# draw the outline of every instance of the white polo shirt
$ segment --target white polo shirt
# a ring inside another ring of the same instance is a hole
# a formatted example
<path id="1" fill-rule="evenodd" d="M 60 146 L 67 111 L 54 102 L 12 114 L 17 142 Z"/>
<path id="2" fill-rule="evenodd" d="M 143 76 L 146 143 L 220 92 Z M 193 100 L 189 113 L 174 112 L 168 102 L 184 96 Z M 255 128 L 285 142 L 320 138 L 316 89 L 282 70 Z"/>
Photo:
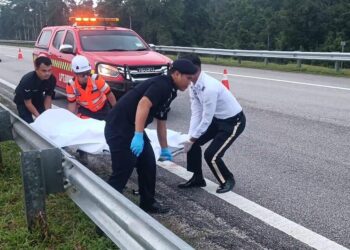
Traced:
<path id="1" fill-rule="evenodd" d="M 236 99 L 228 89 L 219 81 L 205 73 L 201 71 L 199 78 L 195 84 L 192 83 L 189 90 L 191 103 L 191 118 L 189 131 L 189 135 L 194 138 L 198 138 L 206 132 L 214 117 L 218 119 L 226 119 L 235 116 L 243 109 Z"/>

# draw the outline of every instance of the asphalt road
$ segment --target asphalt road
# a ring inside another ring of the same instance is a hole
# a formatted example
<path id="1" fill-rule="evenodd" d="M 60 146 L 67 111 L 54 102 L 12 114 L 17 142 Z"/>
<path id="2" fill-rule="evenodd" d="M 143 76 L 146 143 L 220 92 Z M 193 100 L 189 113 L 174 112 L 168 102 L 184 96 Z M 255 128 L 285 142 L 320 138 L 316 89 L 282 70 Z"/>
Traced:
<path id="1" fill-rule="evenodd" d="M 350 79 L 229 67 L 229 79 L 231 90 L 243 107 L 247 118 L 246 130 L 228 151 L 225 156 L 225 161 L 235 175 L 236 180 L 235 193 L 268 209 L 320 235 L 345 247 L 350 248 Z M 236 207 L 231 205 L 223 198 L 215 197 L 204 190 L 198 189 L 185 191 L 175 188 L 182 179 L 160 168 L 158 177 L 157 196 L 173 207 L 170 215 L 156 217 L 183 238 L 199 249 L 306 249 L 311 247 L 306 243 L 295 239 L 294 235 L 288 235 Z M 17 48 L 0 45 L 0 82 L 4 80 L 16 85 L 23 74 L 32 69 L 31 49 L 23 49 L 24 60 L 17 61 Z M 168 122 L 168 128 L 187 133 L 190 115 L 188 92 L 180 93 L 173 103 Z M 221 79 L 224 66 L 203 65 L 203 69 L 216 78 Z M 205 177 L 211 181 L 216 182 L 208 167 L 203 165 Z M 1 86 L 0 94 L 9 96 L 12 92 L 6 87 Z M 66 106 L 65 101 L 63 97 L 55 102 L 57 106 Z M 176 158 L 177 163 L 184 165 L 185 157 L 181 155 Z"/>

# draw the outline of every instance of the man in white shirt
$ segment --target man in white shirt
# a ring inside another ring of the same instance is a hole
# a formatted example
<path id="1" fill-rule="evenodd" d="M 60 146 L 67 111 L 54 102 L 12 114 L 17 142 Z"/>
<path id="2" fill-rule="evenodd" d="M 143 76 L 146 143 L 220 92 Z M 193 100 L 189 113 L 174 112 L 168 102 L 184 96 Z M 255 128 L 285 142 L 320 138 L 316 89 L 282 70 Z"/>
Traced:
<path id="1" fill-rule="evenodd" d="M 232 190 L 235 184 L 234 177 L 225 164 L 222 159 L 226 151 L 244 130 L 246 121 L 242 108 L 230 91 L 219 81 L 201 71 L 201 62 L 198 56 L 193 55 L 189 55 L 184 58 L 191 60 L 198 68 L 198 72 L 192 77 L 192 82 L 189 90 L 191 102 L 191 118 L 189 132 L 190 139 L 184 143 L 184 150 L 187 154 L 187 170 L 194 173 L 191 179 L 184 183 L 178 184 L 178 188 L 204 187 L 206 184 L 202 172 L 202 157 L 201 146 L 212 140 L 212 141 L 204 153 L 204 157 L 208 165 L 220 184 L 216 192 L 219 193 L 224 193 Z"/>

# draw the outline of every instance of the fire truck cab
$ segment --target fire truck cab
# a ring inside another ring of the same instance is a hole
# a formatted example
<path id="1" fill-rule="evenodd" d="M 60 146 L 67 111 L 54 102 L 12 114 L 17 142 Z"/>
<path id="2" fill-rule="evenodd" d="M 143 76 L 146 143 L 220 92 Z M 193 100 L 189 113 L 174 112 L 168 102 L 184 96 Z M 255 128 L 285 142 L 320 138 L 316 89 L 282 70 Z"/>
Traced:
<path id="1" fill-rule="evenodd" d="M 92 73 L 97 73 L 103 77 L 108 83 L 115 94 L 119 96 L 140 82 L 154 76 L 166 74 L 169 66 L 172 61 L 167 57 L 152 50 L 150 46 L 135 32 L 129 29 L 106 25 L 107 22 L 117 22 L 118 18 L 83 18 L 75 17 L 69 19 L 76 23 L 70 26 L 55 26 L 43 28 L 37 39 L 33 54 L 33 58 L 43 55 L 47 56 L 52 60 L 53 66 L 53 73 L 57 80 L 57 87 L 64 90 L 67 83 L 74 76 L 71 67 L 71 60 L 76 55 L 83 55 L 88 59 L 92 68 Z M 102 23 L 104 25 L 96 25 Z"/>

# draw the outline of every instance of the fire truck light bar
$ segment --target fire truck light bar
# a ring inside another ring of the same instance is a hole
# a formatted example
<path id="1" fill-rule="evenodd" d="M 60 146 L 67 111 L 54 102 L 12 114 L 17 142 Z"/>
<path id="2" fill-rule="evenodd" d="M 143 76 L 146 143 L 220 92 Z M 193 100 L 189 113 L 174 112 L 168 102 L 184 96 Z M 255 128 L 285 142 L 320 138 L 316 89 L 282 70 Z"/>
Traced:
<path id="1" fill-rule="evenodd" d="M 83 17 L 69 17 L 69 21 L 74 22 L 118 22 L 119 20 L 119 18 L 99 18 Z"/>

